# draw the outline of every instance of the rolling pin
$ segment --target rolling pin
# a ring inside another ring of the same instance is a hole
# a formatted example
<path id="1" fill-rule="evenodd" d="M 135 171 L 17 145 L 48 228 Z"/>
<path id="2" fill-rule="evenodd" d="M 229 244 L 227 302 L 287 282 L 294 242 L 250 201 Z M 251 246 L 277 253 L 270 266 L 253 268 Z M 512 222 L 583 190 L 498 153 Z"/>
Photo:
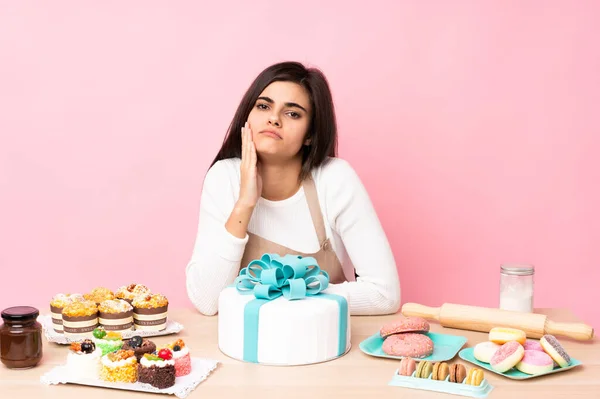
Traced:
<path id="1" fill-rule="evenodd" d="M 569 337 L 578 340 L 591 340 L 595 334 L 592 327 L 583 323 L 565 323 L 548 320 L 547 315 L 504 310 L 496 308 L 491 308 L 445 303 L 440 307 L 430 307 L 414 303 L 407 303 L 402 306 L 401 313 L 405 316 L 416 316 L 431 320 L 437 320 L 444 327 L 483 332 L 488 332 L 495 327 L 507 327 L 519 329 L 525 332 L 528 338 L 540 338 L 546 334 Z"/>

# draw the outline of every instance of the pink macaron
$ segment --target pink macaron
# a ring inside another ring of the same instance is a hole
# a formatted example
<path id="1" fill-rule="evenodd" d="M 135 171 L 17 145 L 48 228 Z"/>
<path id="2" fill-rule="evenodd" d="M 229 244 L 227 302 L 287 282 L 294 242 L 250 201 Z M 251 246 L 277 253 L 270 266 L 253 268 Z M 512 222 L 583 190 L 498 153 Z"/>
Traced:
<path id="1" fill-rule="evenodd" d="M 433 342 L 427 335 L 418 333 L 405 333 L 403 334 L 395 334 L 387 337 L 383 342 L 382 349 L 387 355 L 406 357 L 419 358 L 425 358 L 433 353 Z"/>
<path id="2" fill-rule="evenodd" d="M 501 346 L 494 354 L 491 359 L 490 362 L 491 367 L 496 371 L 503 373 L 513 368 L 516 364 L 520 362 L 524 355 L 524 348 L 519 342 L 515 341 L 509 341 Z"/>
<path id="3" fill-rule="evenodd" d="M 404 357 L 400 362 L 398 374 L 404 376 L 411 376 L 416 369 L 416 363 L 414 359 L 408 357 Z"/>
<path id="4" fill-rule="evenodd" d="M 525 350 L 534 350 L 544 352 L 544 350 L 539 342 L 539 341 L 527 339 L 524 345 L 523 345 Z"/>
<path id="5" fill-rule="evenodd" d="M 553 370 L 553 359 L 549 355 L 542 351 L 534 350 L 525 350 L 524 355 L 520 362 L 516 366 L 517 369 L 522 372 L 527 374 L 534 375 L 548 372 Z"/>

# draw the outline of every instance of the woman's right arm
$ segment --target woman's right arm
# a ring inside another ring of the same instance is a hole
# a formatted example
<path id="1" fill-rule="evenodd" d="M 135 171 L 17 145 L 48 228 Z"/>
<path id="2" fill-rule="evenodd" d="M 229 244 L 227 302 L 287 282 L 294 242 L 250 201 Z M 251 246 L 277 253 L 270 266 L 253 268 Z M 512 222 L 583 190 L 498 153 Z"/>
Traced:
<path id="1" fill-rule="evenodd" d="M 189 298 L 196 308 L 205 315 L 217 314 L 219 293 L 227 286 L 232 284 L 239 272 L 240 264 L 248 239 L 247 228 L 262 187 L 262 183 L 256 168 L 257 159 L 250 128 L 246 126 L 242 131 L 242 159 L 238 170 L 237 163 L 232 160 L 221 161 L 212 166 L 205 177 L 202 191 L 197 235 L 192 257 L 186 268 L 186 285 Z"/>
<path id="2" fill-rule="evenodd" d="M 202 313 L 206 315 L 213 315 L 217 313 L 219 293 L 227 286 L 232 284 L 239 271 L 241 261 L 248 238 L 247 233 L 238 238 L 226 229 L 226 223 L 229 217 L 235 213 L 236 195 L 234 191 L 236 183 L 232 180 L 235 169 L 228 165 L 229 161 L 222 161 L 217 163 L 208 171 L 203 184 L 200 206 L 197 235 L 191 258 L 186 268 L 186 284 L 188 296 L 195 307 Z"/>

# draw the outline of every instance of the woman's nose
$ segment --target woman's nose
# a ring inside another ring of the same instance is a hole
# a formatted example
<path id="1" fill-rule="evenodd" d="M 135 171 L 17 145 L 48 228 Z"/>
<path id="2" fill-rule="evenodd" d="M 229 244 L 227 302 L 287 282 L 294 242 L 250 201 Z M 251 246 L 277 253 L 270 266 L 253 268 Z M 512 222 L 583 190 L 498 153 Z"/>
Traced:
<path id="1" fill-rule="evenodd" d="M 269 117 L 268 123 L 271 125 L 278 127 L 280 127 L 280 122 L 277 116 L 275 115 L 273 115 Z"/>

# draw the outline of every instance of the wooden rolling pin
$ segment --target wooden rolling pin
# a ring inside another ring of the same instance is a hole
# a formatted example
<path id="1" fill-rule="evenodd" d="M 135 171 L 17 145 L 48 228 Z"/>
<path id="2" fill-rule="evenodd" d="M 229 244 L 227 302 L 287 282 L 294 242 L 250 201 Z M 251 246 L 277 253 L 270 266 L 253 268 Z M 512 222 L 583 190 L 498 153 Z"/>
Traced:
<path id="1" fill-rule="evenodd" d="M 529 338 L 540 338 L 546 334 L 569 337 L 578 340 L 591 340 L 595 334 L 592 327 L 583 323 L 565 323 L 548 320 L 546 315 L 532 313 L 509 311 L 496 308 L 491 308 L 445 303 L 440 307 L 435 308 L 413 303 L 407 303 L 402 306 L 401 313 L 405 316 L 417 316 L 431 320 L 437 320 L 444 327 L 484 332 L 488 332 L 495 327 L 509 327 L 523 330 Z"/>

